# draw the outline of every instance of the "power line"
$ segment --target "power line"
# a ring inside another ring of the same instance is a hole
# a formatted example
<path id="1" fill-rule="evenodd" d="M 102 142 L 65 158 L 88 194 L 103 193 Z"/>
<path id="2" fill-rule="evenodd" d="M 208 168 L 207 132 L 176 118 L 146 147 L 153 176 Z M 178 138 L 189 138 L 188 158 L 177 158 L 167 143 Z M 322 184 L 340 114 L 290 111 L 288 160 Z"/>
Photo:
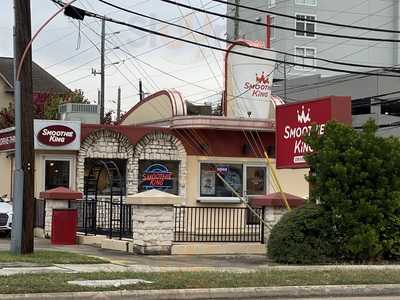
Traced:
<path id="1" fill-rule="evenodd" d="M 339 23 L 320 20 L 307 20 L 307 22 L 327 25 L 339 27 L 349 28 L 363 30 L 373 31 L 377 32 L 396 33 L 400 33 L 400 31 L 394 30 L 385 29 L 368 27 L 359 26 Z M 228 1 L 218 0 L 213 0 L 211 1 L 217 2 L 228 5 L 246 9 L 263 13 L 265 13 L 277 16 L 298 20 L 299 19 L 295 16 L 289 15 L 268 10 L 252 7 L 240 4 L 233 3 Z M 167 2 L 171 2 L 169 1 L 164 1 Z"/>
<path id="2" fill-rule="evenodd" d="M 283 60 L 273 59 L 244 53 L 220 48 L 215 46 L 207 45 L 195 42 L 171 35 L 147 29 L 128 23 L 110 18 L 104 17 L 107 21 L 117 24 L 133 28 L 142 31 L 157 35 L 171 39 L 180 41 L 188 43 L 193 45 L 200 46 L 224 52 L 228 52 L 246 57 L 254 58 L 262 60 L 270 61 L 279 63 L 283 63 Z M 391 74 L 385 74 L 368 72 L 364 72 L 323 67 L 316 66 L 307 64 L 297 63 L 292 63 L 292 65 L 325 70 L 337 72 L 342 73 L 355 74 L 372 76 L 373 75 L 387 77 L 400 77 L 400 76 Z M 91 12 L 86 12 L 92 17 L 101 19 L 103 17 Z"/>
<path id="3" fill-rule="evenodd" d="M 158 71 L 166 75 L 183 82 L 189 85 L 195 86 L 199 88 L 204 90 L 216 92 L 217 91 L 214 91 L 191 82 L 185 80 L 160 69 L 134 56 L 134 55 L 127 51 L 122 49 L 119 49 L 123 52 L 142 63 L 149 67 Z"/>
<path id="4" fill-rule="evenodd" d="M 204 13 L 210 14 L 229 19 L 246 23 L 253 24 L 258 26 L 269 27 L 289 31 L 303 33 L 308 34 L 325 36 L 339 38 L 358 40 L 374 41 L 387 42 L 399 43 L 400 40 L 396 39 L 385 39 L 370 37 L 351 36 L 345 35 L 334 34 L 322 32 L 304 30 L 276 25 L 269 25 L 253 21 L 235 17 L 219 13 L 203 9 L 185 4 L 169 0 L 160 0 L 162 1 L 171 4 L 183 7 Z"/>
<path id="5" fill-rule="evenodd" d="M 135 15 L 153 20 L 172 26 L 193 32 L 206 37 L 223 42 L 231 44 L 235 44 L 232 41 L 215 36 L 196 30 L 177 24 L 166 21 L 137 12 L 120 6 L 116 5 L 104 0 L 97 0 L 112 7 L 121 9 L 121 10 Z M 388 66 L 365 65 L 361 64 L 348 63 L 332 60 L 316 57 L 312 57 L 312 59 L 329 63 L 333 64 L 349 66 L 355 67 L 375 69 L 381 69 L 388 68 Z M 298 55 L 277 50 L 261 48 L 250 46 L 250 48 L 254 48 L 261 49 L 265 51 L 274 52 L 280 54 L 296 57 L 304 58 L 308 58 L 310 57 Z"/>
<path id="6" fill-rule="evenodd" d="M 171 41 L 169 42 L 141 53 L 135 55 L 136 58 L 150 53 L 166 46 L 174 42 L 175 41 Z M 147 36 L 152 34 L 151 33 L 147 33 L 136 39 L 127 42 L 120 45 L 116 47 L 121 47 L 142 39 Z M 62 75 L 71 72 L 84 66 L 92 62 L 97 59 L 97 58 L 89 61 L 79 66 L 62 73 Z M 87 75 L 81 77 L 77 79 L 75 79 L 67 83 L 77 82 L 78 81 L 89 77 L 92 75 Z M 213 20 L 197 28 L 197 29 L 201 29 L 202 27 L 206 26 L 215 21 L 219 19 L 217 18 Z M 122 61 L 127 61 L 133 59 L 133 58 L 134 57 L 130 56 L 128 57 L 123 59 Z M 178 21 L 182 19 L 182 17 L 177 17 L 169 20 L 174 20 L 179 20 Z M 186 37 L 191 33 L 187 33 L 182 36 L 182 37 Z M 194 14 L 194 12 L 185 15 L 184 17 L 186 17 L 192 14 Z M 212 2 L 210 1 L 205 4 L 205 6 L 206 6 Z M 212 8 L 221 5 L 219 4 L 216 5 L 211 7 Z M 167 26 L 163 26 L 160 30 L 167 27 L 168 25 Z M 61 3 L 58 1 L 52 1 L 56 3 Z M 150 26 L 150 25 L 145 25 L 147 26 L 145 27 Z M 152 26 L 153 25 L 157 23 L 153 23 Z M 93 23 L 89 23 L 87 24 L 91 24 Z"/>

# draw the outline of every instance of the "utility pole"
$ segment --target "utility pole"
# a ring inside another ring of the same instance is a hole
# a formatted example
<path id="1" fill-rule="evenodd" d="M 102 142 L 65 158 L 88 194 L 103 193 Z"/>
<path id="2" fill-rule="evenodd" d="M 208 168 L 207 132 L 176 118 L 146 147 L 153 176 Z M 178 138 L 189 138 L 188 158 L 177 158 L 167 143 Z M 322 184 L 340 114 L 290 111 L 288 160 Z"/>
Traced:
<path id="1" fill-rule="evenodd" d="M 286 59 L 286 54 L 284 54 L 284 68 L 283 66 L 284 70 L 284 100 L 286 103 L 287 97 L 287 72 L 286 68 L 287 60 L 286 62 L 287 57 Z"/>
<path id="2" fill-rule="evenodd" d="M 105 96 L 105 18 L 103 18 L 102 21 L 101 42 L 101 69 L 100 73 L 101 77 L 101 89 L 100 110 L 100 123 L 103 124 L 105 115 L 104 112 L 105 108 L 104 106 L 105 100 L 104 102 Z"/>
<path id="3" fill-rule="evenodd" d="M 119 86 L 118 91 L 117 106 L 117 121 L 119 121 L 121 116 L 121 89 Z"/>
<path id="4" fill-rule="evenodd" d="M 235 40 L 239 39 L 239 20 L 238 20 L 240 16 L 239 11 L 240 0 L 235 0 L 235 12 L 234 29 L 234 38 Z"/>
<path id="5" fill-rule="evenodd" d="M 15 81 L 14 86 L 15 108 L 16 146 L 16 156 L 15 160 L 16 168 L 15 172 L 13 206 L 13 220 L 11 250 L 15 255 L 32 253 L 34 249 L 33 238 L 34 194 L 34 167 L 33 126 L 32 85 L 32 56 L 30 47 L 22 64 L 20 74 L 17 73 L 21 60 L 24 51 L 31 39 L 31 19 L 30 0 L 14 0 L 15 26 L 15 39 L 14 43 L 15 47 L 14 51 L 15 59 Z"/>
<path id="6" fill-rule="evenodd" d="M 139 98 L 141 102 L 144 98 L 144 94 L 142 81 L 143 80 L 139 79 Z"/>

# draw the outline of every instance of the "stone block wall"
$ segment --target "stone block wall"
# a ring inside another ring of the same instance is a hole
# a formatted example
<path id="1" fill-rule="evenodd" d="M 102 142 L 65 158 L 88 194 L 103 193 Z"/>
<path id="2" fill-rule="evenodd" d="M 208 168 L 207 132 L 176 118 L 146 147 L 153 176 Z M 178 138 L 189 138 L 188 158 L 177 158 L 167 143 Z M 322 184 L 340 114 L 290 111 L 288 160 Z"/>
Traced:
<path id="1" fill-rule="evenodd" d="M 173 218 L 174 210 L 173 206 L 151 205 L 133 205 L 132 209 L 133 235 L 133 242 L 135 250 L 136 251 L 142 254 L 171 254 L 171 249 L 174 236 L 174 222 Z"/>
<path id="2" fill-rule="evenodd" d="M 143 137 L 137 144 L 134 151 L 133 170 L 135 174 L 139 174 L 139 160 L 145 159 L 148 160 L 171 160 L 180 161 L 179 170 L 179 195 L 184 197 L 186 193 L 186 183 L 187 167 L 186 152 L 184 147 L 180 141 L 174 136 L 166 133 L 156 132 Z M 138 193 L 139 179 L 137 175 L 136 175 L 133 182 L 133 188 L 134 193 Z"/>
<path id="3" fill-rule="evenodd" d="M 126 183 L 127 195 L 135 194 L 138 192 L 139 180 L 139 160 L 143 159 L 150 160 L 174 160 L 180 162 L 179 169 L 179 196 L 185 196 L 186 192 L 187 161 L 186 156 L 186 150 L 180 141 L 174 136 L 166 133 L 158 132 L 151 133 L 143 137 L 136 145 L 132 145 L 126 137 L 119 133 L 109 130 L 100 130 L 93 133 L 82 142 L 77 161 L 77 175 L 76 173 L 77 189 L 84 192 L 84 166 L 85 158 L 110 159 L 127 159 Z"/>
<path id="4" fill-rule="evenodd" d="M 273 227 L 273 226 L 277 224 L 280 219 L 284 214 L 288 212 L 289 211 L 285 208 L 279 207 L 266 207 L 265 209 L 264 220 L 267 224 L 269 226 L 264 225 L 264 238 L 265 244 L 267 244 L 271 231 L 268 227 Z"/>
<path id="5" fill-rule="evenodd" d="M 110 159 L 127 159 L 127 170 L 126 174 L 127 194 L 133 194 L 134 192 L 133 186 L 134 178 L 133 155 L 134 147 L 126 137 L 119 133 L 111 130 L 100 130 L 93 133 L 82 142 L 77 161 L 77 171 L 76 178 L 78 191 L 84 191 L 84 166 L 85 158 Z"/>

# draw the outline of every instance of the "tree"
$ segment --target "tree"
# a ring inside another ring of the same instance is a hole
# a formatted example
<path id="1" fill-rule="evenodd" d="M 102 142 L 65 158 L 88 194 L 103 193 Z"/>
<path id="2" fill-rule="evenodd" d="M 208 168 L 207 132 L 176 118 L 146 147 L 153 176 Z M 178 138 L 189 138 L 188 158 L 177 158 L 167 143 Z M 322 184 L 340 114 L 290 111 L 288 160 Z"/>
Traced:
<path id="1" fill-rule="evenodd" d="M 347 259 L 361 261 L 383 259 L 400 259 L 400 142 L 396 137 L 385 138 L 376 136 L 377 127 L 373 121 L 368 121 L 361 132 L 344 125 L 333 122 L 326 126 L 325 134 L 320 136 L 315 132 L 305 139 L 315 152 L 306 155 L 306 161 L 314 172 L 307 178 L 313 188 L 310 195 L 311 202 L 319 203 L 328 216 L 327 222 L 331 222 L 334 231 L 338 255 L 342 256 Z"/>
<path id="2" fill-rule="evenodd" d="M 75 91 L 65 94 L 38 93 L 34 93 L 33 97 L 34 115 L 34 119 L 49 119 L 51 120 L 58 119 L 58 108 L 60 104 L 67 103 L 90 103 L 84 96 L 82 90 L 75 90 Z M 0 129 L 2 129 L 14 126 L 15 122 L 14 118 L 15 114 L 14 108 L 14 104 L 10 104 L 9 107 L 0 110 Z"/>

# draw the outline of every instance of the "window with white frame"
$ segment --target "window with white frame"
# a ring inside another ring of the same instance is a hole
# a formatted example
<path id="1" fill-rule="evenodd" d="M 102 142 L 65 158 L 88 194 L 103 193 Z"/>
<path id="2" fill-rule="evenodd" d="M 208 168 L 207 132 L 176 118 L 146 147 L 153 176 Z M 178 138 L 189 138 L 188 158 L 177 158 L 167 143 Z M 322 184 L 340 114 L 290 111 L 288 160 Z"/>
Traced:
<path id="1" fill-rule="evenodd" d="M 316 17 L 312 15 L 296 14 L 296 31 L 295 35 L 299 37 L 309 37 L 314 38 L 315 36 L 315 23 Z"/>
<path id="2" fill-rule="evenodd" d="M 229 200 L 236 197 L 235 193 L 230 189 L 233 188 L 240 196 L 247 195 L 265 195 L 267 191 L 267 172 L 265 167 L 256 165 L 237 163 L 223 163 L 201 162 L 200 165 L 200 198 L 213 198 L 216 200 L 225 198 Z M 223 179 L 223 180 L 216 174 L 218 173 Z M 229 187 L 226 183 L 227 183 L 231 186 Z"/>
<path id="3" fill-rule="evenodd" d="M 315 66 L 316 49 L 315 48 L 305 47 L 296 47 L 295 49 L 295 53 L 296 57 L 295 58 L 295 62 L 299 64 L 303 64 L 308 65 Z M 299 66 L 298 65 L 294 67 L 299 70 L 312 70 L 315 69 L 311 67 Z"/>
<path id="4" fill-rule="evenodd" d="M 268 8 L 270 8 L 276 6 L 276 0 L 267 0 L 267 4 Z"/>
<path id="5" fill-rule="evenodd" d="M 295 4 L 297 5 L 312 6 L 317 6 L 317 0 L 295 0 Z"/>

